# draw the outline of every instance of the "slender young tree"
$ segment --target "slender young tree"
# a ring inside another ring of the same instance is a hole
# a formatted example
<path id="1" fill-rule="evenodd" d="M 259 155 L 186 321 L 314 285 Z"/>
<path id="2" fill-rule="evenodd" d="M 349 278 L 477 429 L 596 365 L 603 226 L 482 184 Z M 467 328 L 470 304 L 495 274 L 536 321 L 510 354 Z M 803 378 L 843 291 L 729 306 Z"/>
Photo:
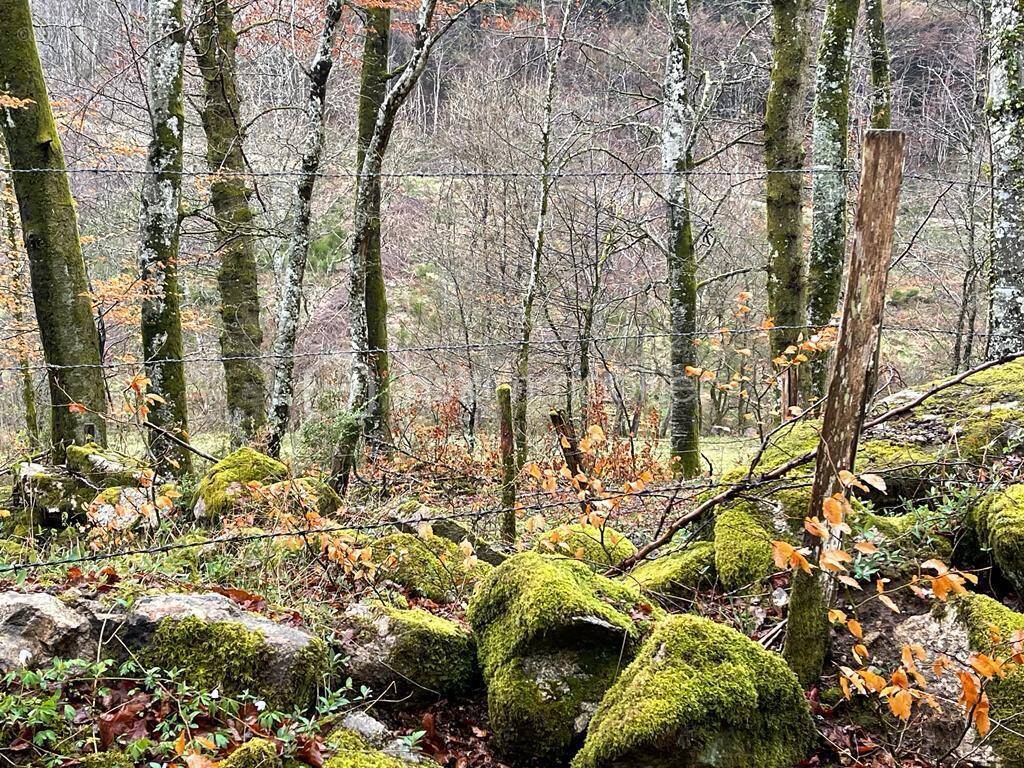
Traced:
<path id="1" fill-rule="evenodd" d="M 246 181 L 245 132 L 240 110 L 236 58 L 237 41 L 231 4 L 226 0 L 199 0 L 198 16 L 191 39 L 203 81 L 201 119 L 207 142 L 207 163 L 212 176 L 211 201 L 215 216 L 221 327 L 220 346 L 225 375 L 227 407 L 232 440 L 235 445 L 256 439 L 266 422 L 266 383 L 259 360 L 263 341 L 250 194 Z"/>
<path id="2" fill-rule="evenodd" d="M 865 0 L 865 35 L 870 55 L 871 107 L 870 126 L 875 129 L 890 129 L 892 120 L 892 97 L 891 66 L 884 20 L 884 0 Z"/>
<path id="3" fill-rule="evenodd" d="M 684 477 L 695 477 L 701 473 L 701 460 L 699 444 L 700 426 L 700 396 L 697 379 L 687 374 L 687 369 L 696 366 L 695 339 L 697 298 L 696 260 L 688 186 L 688 173 L 692 164 L 693 118 L 688 93 L 692 47 L 692 33 L 689 0 L 669 0 L 670 37 L 664 84 L 664 108 L 662 138 L 663 164 L 666 176 L 668 278 L 671 331 L 671 408 L 670 441 L 675 470 Z"/>
<path id="4" fill-rule="evenodd" d="M 371 324 L 376 326 L 374 333 L 384 332 L 383 340 L 386 344 L 386 309 L 382 280 L 368 280 L 367 252 L 372 252 L 374 242 L 379 255 L 380 216 L 380 186 L 383 163 L 394 129 L 397 116 L 425 69 L 434 46 L 458 18 L 475 5 L 471 2 L 433 30 L 437 0 L 421 0 L 412 29 L 412 50 L 406 62 L 392 75 L 387 76 L 390 86 L 377 108 L 372 128 L 365 142 L 358 170 L 355 200 L 354 235 L 350 250 L 349 312 L 352 361 L 350 376 L 349 408 L 361 422 L 362 430 L 348 432 L 349 441 L 354 436 L 387 434 L 382 414 L 382 403 L 387 403 L 387 392 L 382 392 L 381 383 L 387 389 L 387 359 L 371 343 Z M 344 483 L 339 475 L 348 473 L 350 460 L 355 455 L 354 446 L 339 442 L 332 471 L 336 486 Z M 372 308 L 367 305 L 368 297 L 377 303 Z M 376 375 L 383 369 L 383 379 Z M 367 136 L 360 127 L 361 138 Z M 373 34 L 380 34 L 379 26 Z"/>
<path id="5" fill-rule="evenodd" d="M 772 45 L 773 57 L 766 109 L 764 139 L 767 176 L 766 189 L 766 223 L 768 243 L 768 311 L 778 329 L 770 333 L 773 355 L 780 355 L 797 340 L 806 321 L 806 263 L 803 250 L 802 178 L 800 172 L 804 162 L 805 114 L 808 60 L 811 32 L 811 0 L 772 0 L 773 28 Z M 784 407 L 797 404 L 796 368 L 789 368 L 784 383 Z"/>
<path id="6" fill-rule="evenodd" d="M 16 199 L 10 173 L 3 172 L 0 187 L 0 210 L 5 223 L 5 249 L 9 257 L 5 269 L 10 276 L 11 306 L 12 315 L 16 328 L 22 328 L 26 320 L 22 301 L 28 293 L 27 276 L 27 263 L 24 256 L 16 209 Z M 37 448 L 43 444 L 38 420 L 35 388 L 29 354 L 29 344 L 21 339 L 17 349 L 17 365 L 21 378 L 22 403 L 26 432 L 30 447 Z M 5 168 L 9 167 L 9 158 L 5 142 L 0 132 L 0 162 Z"/>
<path id="7" fill-rule="evenodd" d="M 303 157 L 293 196 L 292 211 L 292 231 L 284 274 L 281 283 L 274 348 L 274 379 L 268 411 L 267 447 L 270 454 L 277 457 L 288 425 L 293 393 L 294 352 L 298 329 L 304 278 L 310 242 L 311 204 L 323 152 L 325 137 L 325 114 L 327 86 L 334 62 L 333 53 L 340 18 L 344 5 L 343 0 L 330 0 L 325 10 L 324 22 L 317 51 L 308 73 L 308 88 L 305 109 L 307 121 Z"/>
<path id="8" fill-rule="evenodd" d="M 1020 257 L 1024 250 L 1024 81 L 1021 74 L 1024 69 L 1024 0 L 992 0 L 988 110 L 990 125 L 994 196 L 990 306 L 989 358 L 994 358 L 1024 350 L 1024 266 Z"/>
<path id="9" fill-rule="evenodd" d="M 567 2 L 563 8 L 562 22 L 556 39 L 552 40 L 545 25 L 543 40 L 544 56 L 547 68 L 541 125 L 537 215 L 531 248 L 529 269 L 521 307 L 519 337 L 513 364 L 513 420 L 515 436 L 517 468 L 521 469 L 525 465 L 528 447 L 528 410 L 530 343 L 534 325 L 533 310 L 539 289 L 551 195 L 554 182 L 554 160 L 552 148 L 552 137 L 556 80 L 559 64 L 564 50 L 572 2 Z M 546 20 L 546 5 L 541 5 Z"/>
<path id="10" fill-rule="evenodd" d="M 152 133 L 148 151 L 147 170 L 142 188 L 140 274 L 144 287 L 141 316 L 141 329 L 145 369 L 152 393 L 158 396 L 150 405 L 148 420 L 154 427 L 149 434 L 149 445 L 157 470 L 177 475 L 186 473 L 191 467 L 191 453 L 167 435 L 188 439 L 187 403 L 180 306 L 181 302 L 178 274 L 184 122 L 183 84 L 183 59 L 185 39 L 181 0 L 149 0 L 149 109 Z"/>
<path id="11" fill-rule="evenodd" d="M 51 437 L 56 461 L 62 459 L 67 445 L 106 441 L 106 404 L 98 336 L 93 316 L 74 202 L 71 194 L 63 152 L 51 108 L 37 49 L 28 0 L 0 0 L 0 94 L 0 124 L 8 147 L 24 242 L 28 256 L 34 303 L 48 374 L 51 405 Z"/>
<path id="12" fill-rule="evenodd" d="M 377 417 L 371 425 L 380 440 L 390 441 L 390 414 L 391 406 L 389 372 L 390 362 L 387 350 L 389 340 L 387 323 L 388 309 L 381 254 L 381 181 L 379 173 L 367 179 L 369 188 L 367 198 L 367 234 L 362 243 L 361 261 L 365 266 L 365 312 L 371 376 L 374 380 L 373 387 L 377 393 Z M 391 11 L 386 7 L 367 7 L 365 11 L 365 31 L 358 108 L 357 168 L 362 169 L 373 135 L 379 112 L 386 96 L 389 76 L 388 70 Z"/>
<path id="13" fill-rule="evenodd" d="M 821 328 L 830 323 L 838 308 L 845 260 L 847 225 L 847 178 L 851 67 L 855 29 L 859 8 L 859 0 L 827 0 L 819 46 L 813 112 L 813 220 L 808 275 L 808 324 L 813 328 Z M 828 355 L 818 355 L 811 362 L 810 394 L 813 401 L 825 393 L 828 375 Z"/>

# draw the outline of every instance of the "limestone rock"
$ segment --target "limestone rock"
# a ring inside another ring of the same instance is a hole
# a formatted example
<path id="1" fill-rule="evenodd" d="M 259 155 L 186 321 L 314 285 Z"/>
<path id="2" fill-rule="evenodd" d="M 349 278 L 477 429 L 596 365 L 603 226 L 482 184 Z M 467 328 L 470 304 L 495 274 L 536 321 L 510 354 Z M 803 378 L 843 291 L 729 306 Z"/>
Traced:
<path id="1" fill-rule="evenodd" d="M 5 673 L 17 668 L 45 666 L 55 658 L 91 658 L 95 655 L 97 639 L 88 613 L 67 605 L 54 596 L 43 593 L 30 593 L 0 592 L 0 672 Z"/>

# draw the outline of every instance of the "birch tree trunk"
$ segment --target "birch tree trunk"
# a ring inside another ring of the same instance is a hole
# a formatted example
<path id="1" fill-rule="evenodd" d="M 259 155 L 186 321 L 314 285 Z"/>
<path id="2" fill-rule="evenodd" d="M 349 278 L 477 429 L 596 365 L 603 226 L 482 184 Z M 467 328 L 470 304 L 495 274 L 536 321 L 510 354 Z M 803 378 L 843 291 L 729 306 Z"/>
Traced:
<path id="1" fill-rule="evenodd" d="M 697 299 L 696 258 L 694 247 L 687 174 L 692 164 L 692 112 L 688 97 L 692 35 L 689 0 L 669 0 L 670 38 L 664 85 L 664 109 L 662 139 L 663 166 L 666 174 L 668 272 L 669 304 L 671 327 L 671 399 L 670 442 L 674 471 L 688 479 L 701 473 L 700 436 L 700 397 L 697 379 L 687 374 L 687 368 L 696 366 L 696 350 L 694 344 Z"/>
<path id="2" fill-rule="evenodd" d="M 249 200 L 251 192 L 245 181 L 246 167 L 244 152 L 245 133 L 240 110 L 237 77 L 236 54 L 237 39 L 233 28 L 234 20 L 230 3 L 219 0 L 199 0 L 198 17 L 192 40 L 204 85 L 201 118 L 207 142 L 207 164 L 212 175 L 211 202 L 216 218 L 216 251 L 219 261 L 217 280 L 220 297 L 221 332 L 220 343 L 225 375 L 227 407 L 232 440 L 235 445 L 254 440 L 262 430 L 266 416 L 266 385 L 259 359 L 263 341 L 253 229 L 253 217 Z"/>
<path id="3" fill-rule="evenodd" d="M 278 304 L 277 327 L 273 350 L 274 372 L 272 391 L 269 404 L 266 442 L 268 453 L 273 456 L 279 456 L 282 441 L 287 430 L 293 395 L 294 352 L 298 329 L 305 269 L 307 262 L 310 239 L 311 204 L 322 156 L 325 137 L 324 121 L 327 85 L 333 65 L 333 52 L 340 16 L 344 6 L 343 0 L 331 0 L 325 10 L 325 18 L 317 52 L 308 74 L 309 87 L 305 108 L 307 122 L 303 158 L 293 197 L 292 210 L 292 230 Z"/>
<path id="4" fill-rule="evenodd" d="M 768 243 L 768 312 L 778 329 L 770 333 L 773 356 L 781 355 L 799 336 L 802 327 L 806 325 L 806 262 L 803 254 L 802 169 L 804 158 L 805 111 L 808 59 L 811 33 L 811 0 L 772 0 L 773 26 L 773 58 L 766 109 L 764 141 L 767 176 L 766 187 L 766 224 Z M 797 402 L 796 367 L 789 369 L 783 382 L 784 410 Z"/>
<path id="5" fill-rule="evenodd" d="M 367 232 L 362 244 L 361 262 L 365 265 L 365 289 L 364 294 L 370 374 L 376 394 L 377 415 L 369 425 L 375 437 L 383 441 L 390 441 L 390 416 L 389 355 L 387 350 L 389 341 L 387 323 L 388 309 L 381 254 L 381 179 L 379 173 L 368 178 L 367 213 Z M 387 93 L 389 46 L 391 11 L 385 8 L 366 8 L 365 34 L 358 109 L 357 167 L 362 168 L 372 140 L 378 114 Z"/>
<path id="6" fill-rule="evenodd" d="M 564 49 L 566 33 L 572 2 L 566 2 L 557 40 L 553 44 L 545 28 L 544 53 L 547 70 L 542 114 L 538 190 L 538 210 L 531 247 L 529 268 L 521 308 L 519 336 L 513 364 L 513 419 L 516 447 L 517 471 L 525 465 L 528 451 L 528 413 L 530 342 L 533 330 L 533 311 L 540 285 L 540 271 L 542 265 L 551 192 L 553 184 L 552 136 L 555 88 L 558 66 Z"/>
<path id="7" fill-rule="evenodd" d="M 188 472 L 191 466 L 191 453 L 167 437 L 167 432 L 188 440 L 187 402 L 180 308 L 181 296 L 178 279 L 181 190 L 184 122 L 183 85 L 183 58 L 185 39 L 181 0 L 149 0 L 149 108 L 152 134 L 148 152 L 147 170 L 142 189 L 140 275 L 144 288 L 141 316 L 141 329 L 145 370 L 150 382 L 150 391 L 161 398 L 151 403 L 148 420 L 158 428 L 149 433 L 149 446 L 157 471 L 179 475 Z"/>
<path id="8" fill-rule="evenodd" d="M 815 100 L 813 110 L 813 224 L 809 263 L 808 286 L 808 324 L 814 329 L 827 326 L 838 309 L 845 260 L 847 220 L 847 182 L 850 82 L 854 36 L 860 0 L 829 0 L 826 6 L 818 53 Z M 810 400 L 817 400 L 826 389 L 829 367 L 829 355 L 817 355 L 810 362 Z"/>
<path id="9" fill-rule="evenodd" d="M 3 108 L 0 123 L 8 147 L 24 242 L 28 256 L 34 303 L 48 374 L 51 404 L 51 436 L 55 461 L 63 460 L 66 445 L 106 441 L 106 404 L 98 336 L 93 316 L 74 203 L 68 181 L 63 151 L 54 120 L 35 40 L 28 0 L 0 0 L 0 83 L 8 96 L 26 103 Z"/>
<path id="10" fill-rule="evenodd" d="M 992 245 L 989 358 L 997 358 L 1024 349 L 1024 264 L 1021 259 L 1024 248 L 1024 46 L 1024 0 L 992 0 L 989 89 L 988 100 L 993 168 L 994 203 Z"/>

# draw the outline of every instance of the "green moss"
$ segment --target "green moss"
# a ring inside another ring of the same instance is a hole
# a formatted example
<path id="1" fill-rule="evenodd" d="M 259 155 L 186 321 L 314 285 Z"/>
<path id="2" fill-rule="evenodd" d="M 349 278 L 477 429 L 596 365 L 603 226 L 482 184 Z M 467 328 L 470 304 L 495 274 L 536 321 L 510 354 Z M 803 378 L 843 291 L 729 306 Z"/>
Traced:
<path id="1" fill-rule="evenodd" d="M 596 527 L 589 525 L 574 524 L 559 526 L 539 538 L 535 546 L 535 550 L 547 554 L 557 554 L 583 561 L 597 572 L 603 572 L 612 566 L 616 566 L 626 559 L 636 553 L 636 546 L 626 537 L 608 526 Z"/>
<path id="2" fill-rule="evenodd" d="M 86 477 L 93 485 L 101 487 L 137 485 L 140 476 L 145 469 L 141 463 L 132 458 L 102 447 L 94 443 L 83 445 L 71 445 L 66 448 L 66 465 L 71 472 Z"/>
<path id="3" fill-rule="evenodd" d="M 216 520 L 231 507 L 234 487 L 251 482 L 271 483 L 283 479 L 287 476 L 287 466 L 248 447 L 243 447 L 223 459 L 213 466 L 202 479 L 196 491 L 197 500 L 197 513 L 207 518 Z"/>
<path id="4" fill-rule="evenodd" d="M 111 751 L 94 753 L 77 758 L 77 765 L 80 768 L 133 768 L 133 763 L 124 753 L 120 752 Z"/>
<path id="5" fill-rule="evenodd" d="M 343 728 L 338 728 L 329 735 L 326 740 L 327 747 L 337 753 L 324 764 L 324 768 L 406 768 L 407 764 L 396 758 L 374 749 L 358 734 L 353 731 Z"/>
<path id="6" fill-rule="evenodd" d="M 280 768 L 282 764 L 273 742 L 263 739 L 253 739 L 238 747 L 228 758 L 219 764 L 221 768 Z"/>
<path id="7" fill-rule="evenodd" d="M 1020 702 L 1024 701 L 1024 669 L 1017 668 L 1009 672 L 1005 678 L 991 681 L 986 688 L 990 701 L 992 723 L 999 723 L 988 735 L 986 741 L 990 744 L 1006 766 L 1024 765 L 1024 738 L 1020 734 L 1023 726 Z M 954 604 L 958 611 L 959 618 L 966 626 L 972 650 L 983 653 L 993 653 L 990 628 L 997 627 L 1003 644 L 1008 642 L 1015 631 L 1024 630 L 1024 614 L 1013 611 L 992 598 L 972 593 L 957 598 Z"/>
<path id="8" fill-rule="evenodd" d="M 384 537 L 371 545 L 374 561 L 379 565 L 378 578 L 391 581 L 409 590 L 412 594 L 442 603 L 451 601 L 470 588 L 492 567 L 479 561 L 467 567 L 467 559 L 452 540 L 435 536 L 421 537 L 409 534 L 400 533 Z"/>
<path id="9" fill-rule="evenodd" d="M 827 606 L 817 574 L 809 575 L 799 570 L 796 575 L 790 593 L 784 652 L 785 658 L 803 687 L 811 687 L 820 679 L 829 647 L 830 627 L 827 618 Z"/>
<path id="10" fill-rule="evenodd" d="M 715 569 L 720 583 L 725 590 L 730 591 L 741 589 L 756 584 L 773 571 L 772 541 L 778 537 L 770 529 L 764 514 L 760 512 L 755 504 L 748 502 L 741 502 L 720 510 L 715 520 L 714 536 Z"/>
<path id="11" fill-rule="evenodd" d="M 802 760 L 812 744 L 814 730 L 805 698 L 796 679 L 780 657 L 764 649 L 729 627 L 693 615 L 676 615 L 659 623 L 629 666 L 605 696 L 595 714 L 583 748 L 572 762 L 573 768 L 609 768 L 640 763 L 647 766 L 714 766 L 718 768 L 790 768 Z"/>
<path id="12" fill-rule="evenodd" d="M 590 633 L 605 637 L 611 634 L 625 640 L 627 645 L 639 640 L 644 631 L 630 616 L 643 615 L 646 603 L 637 590 L 594 573 L 585 565 L 575 560 L 527 552 L 514 556 L 496 568 L 482 580 L 470 603 L 467 616 L 477 637 L 479 657 L 486 677 L 504 663 L 535 649 L 556 643 L 564 632 L 583 645 Z"/>
<path id="13" fill-rule="evenodd" d="M 969 518 L 979 542 L 991 550 L 993 560 L 1005 577 L 1010 580 L 1018 591 L 1024 591 L 1024 485 L 1014 485 L 992 492 L 970 511 Z"/>
<path id="14" fill-rule="evenodd" d="M 285 480 L 268 485 L 265 490 L 267 496 L 272 499 L 278 499 L 285 501 L 293 497 L 300 497 L 304 501 L 315 501 L 317 511 L 322 515 L 329 515 L 337 511 L 342 505 L 341 499 L 338 495 L 328 484 L 318 477 L 304 477 L 291 480 Z"/>
<path id="15" fill-rule="evenodd" d="M 684 549 L 640 564 L 622 579 L 628 583 L 637 585 L 644 592 L 657 596 L 682 597 L 692 595 L 697 589 L 713 585 L 716 579 L 715 562 L 715 549 L 713 543 L 705 541 L 698 541 L 687 544 Z"/>
<path id="16" fill-rule="evenodd" d="M 224 692 L 235 695 L 247 690 L 260 695 L 277 706 L 287 707 L 308 702 L 314 694 L 317 686 L 329 668 L 329 649 L 320 639 L 313 642 L 293 661 L 290 687 L 271 686 L 264 682 L 271 655 L 264 636 L 236 622 L 209 622 L 193 616 L 180 619 L 166 618 L 161 622 L 153 638 L 141 655 L 144 664 L 165 669 L 180 669 L 191 684 L 208 689 L 216 688 Z"/>

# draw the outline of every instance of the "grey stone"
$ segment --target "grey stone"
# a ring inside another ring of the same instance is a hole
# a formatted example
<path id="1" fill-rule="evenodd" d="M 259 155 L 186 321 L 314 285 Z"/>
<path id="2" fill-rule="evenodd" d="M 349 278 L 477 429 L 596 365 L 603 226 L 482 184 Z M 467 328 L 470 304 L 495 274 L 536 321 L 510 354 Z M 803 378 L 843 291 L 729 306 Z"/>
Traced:
<path id="1" fill-rule="evenodd" d="M 97 638 L 93 628 L 92 617 L 87 611 L 67 605 L 56 597 L 43 593 L 30 593 L 0 592 L 0 671 L 5 673 L 15 669 L 45 666 L 57 658 L 93 658 L 96 652 Z"/>

